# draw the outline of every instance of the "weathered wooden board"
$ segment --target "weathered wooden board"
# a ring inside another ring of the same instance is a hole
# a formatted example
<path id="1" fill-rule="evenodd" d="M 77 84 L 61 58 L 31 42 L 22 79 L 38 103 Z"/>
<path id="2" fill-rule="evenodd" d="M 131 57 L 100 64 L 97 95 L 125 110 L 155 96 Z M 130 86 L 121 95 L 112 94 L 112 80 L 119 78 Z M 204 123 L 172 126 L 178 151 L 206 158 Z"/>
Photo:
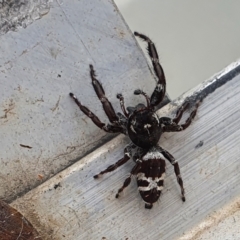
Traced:
<path id="1" fill-rule="evenodd" d="M 50 11 L 39 20 L 34 22 L 25 29 L 20 29 L 16 32 L 9 32 L 0 36 L 0 136 L 1 140 L 0 149 L 1 154 L 0 159 L 0 197 L 8 202 L 33 188 L 79 159 L 92 149 L 98 146 L 105 141 L 104 137 L 105 133 L 91 124 L 91 120 L 84 115 L 77 107 L 68 94 L 72 91 L 103 121 L 107 123 L 107 119 L 92 87 L 89 72 L 89 64 L 93 64 L 99 79 L 102 83 L 109 100 L 113 103 L 116 111 L 120 110 L 119 102 L 115 95 L 122 91 L 128 105 L 134 105 L 140 99 L 132 94 L 136 88 L 144 89 L 147 93 L 151 92 L 155 85 L 154 79 L 145 58 L 132 34 L 127 27 L 113 2 L 109 0 L 76 0 L 70 1 L 64 0 L 51 2 Z"/>
<path id="2" fill-rule="evenodd" d="M 186 203 L 181 201 L 179 188 L 172 167 L 167 162 L 167 175 L 161 200 L 150 210 L 144 209 L 144 204 L 137 191 L 135 179 L 119 199 L 115 199 L 115 194 L 118 188 L 122 186 L 124 180 L 134 164 L 130 162 L 112 173 L 107 174 L 98 180 L 94 180 L 92 176 L 118 160 L 123 154 L 123 148 L 128 141 L 125 137 L 119 136 L 104 145 L 49 180 L 12 203 L 14 207 L 21 211 L 34 225 L 44 239 L 127 239 L 131 240 L 138 239 L 176 239 L 203 220 L 210 214 L 217 210 L 240 194 L 240 134 L 239 123 L 240 113 L 239 109 L 240 101 L 240 75 L 235 74 L 229 77 L 233 79 L 217 89 L 203 100 L 196 117 L 191 126 L 183 132 L 164 134 L 160 141 L 160 145 L 172 153 L 179 162 L 186 191 Z M 193 96 L 197 92 L 222 78 L 230 68 L 238 66 L 239 71 L 239 61 L 210 81 L 204 83 L 188 93 L 184 94 L 184 98 Z M 171 115 L 184 99 L 180 97 L 178 100 L 167 105 L 158 111 L 159 115 Z M 92 124 L 87 125 L 90 129 Z"/>

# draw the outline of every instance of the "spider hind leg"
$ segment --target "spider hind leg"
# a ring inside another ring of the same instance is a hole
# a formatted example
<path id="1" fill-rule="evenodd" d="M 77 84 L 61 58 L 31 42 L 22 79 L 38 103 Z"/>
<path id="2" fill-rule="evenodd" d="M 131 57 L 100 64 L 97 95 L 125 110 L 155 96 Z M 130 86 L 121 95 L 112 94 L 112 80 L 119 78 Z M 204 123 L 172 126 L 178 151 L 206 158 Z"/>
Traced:
<path id="1" fill-rule="evenodd" d="M 183 184 L 183 182 L 180 171 L 179 165 L 178 163 L 172 155 L 167 151 L 163 149 L 162 148 L 162 152 L 161 152 L 166 159 L 173 165 L 175 174 L 176 175 L 177 181 L 179 185 L 181 190 L 182 200 L 184 203 L 186 199 L 185 198 L 185 192 Z"/>

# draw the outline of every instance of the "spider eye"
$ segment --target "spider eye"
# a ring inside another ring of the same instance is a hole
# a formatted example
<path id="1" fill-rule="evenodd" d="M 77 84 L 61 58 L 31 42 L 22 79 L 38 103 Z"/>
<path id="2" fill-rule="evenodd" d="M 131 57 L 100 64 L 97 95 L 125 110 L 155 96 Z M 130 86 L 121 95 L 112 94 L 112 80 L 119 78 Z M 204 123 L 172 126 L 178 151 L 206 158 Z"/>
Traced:
<path id="1" fill-rule="evenodd" d="M 148 123 L 144 125 L 144 129 L 148 129 L 152 127 L 152 125 Z"/>

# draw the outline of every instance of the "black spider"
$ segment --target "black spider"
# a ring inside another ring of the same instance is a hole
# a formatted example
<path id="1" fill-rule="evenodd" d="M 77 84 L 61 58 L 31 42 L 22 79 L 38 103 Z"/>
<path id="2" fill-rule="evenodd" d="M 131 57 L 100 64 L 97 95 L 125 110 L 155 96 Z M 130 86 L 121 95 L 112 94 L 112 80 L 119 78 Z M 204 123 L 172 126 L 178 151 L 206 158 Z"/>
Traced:
<path id="1" fill-rule="evenodd" d="M 155 112 L 155 108 L 163 99 L 165 95 L 165 89 L 166 83 L 163 69 L 159 63 L 158 55 L 154 44 L 148 37 L 142 34 L 135 32 L 135 36 L 139 37 L 148 43 L 147 49 L 152 62 L 154 71 L 158 79 L 157 84 L 150 98 L 142 90 L 134 90 L 134 95 L 142 95 L 146 98 L 147 107 L 143 104 L 139 104 L 135 107 L 128 107 L 125 110 L 123 94 L 118 94 L 117 97 L 120 101 L 120 103 L 123 114 L 115 112 L 111 104 L 105 95 L 104 89 L 97 79 L 92 65 L 90 65 L 90 75 L 92 80 L 92 84 L 98 97 L 102 103 L 103 108 L 111 124 L 105 124 L 99 120 L 99 118 L 86 107 L 82 105 L 74 94 L 69 93 L 84 114 L 91 118 L 94 124 L 105 131 L 111 133 L 122 133 L 130 137 L 131 143 L 126 146 L 124 150 L 124 157 L 98 174 L 93 177 L 97 178 L 106 173 L 113 171 L 125 163 L 132 158 L 136 165 L 131 170 L 130 175 L 124 182 L 123 186 L 117 191 L 116 198 L 118 198 L 120 193 L 130 184 L 132 176 L 136 175 L 138 187 L 141 196 L 145 203 L 145 208 L 151 209 L 153 205 L 159 198 L 163 188 L 165 171 L 165 160 L 167 160 L 173 165 L 176 176 L 181 189 L 182 201 L 185 201 L 183 182 L 180 173 L 179 165 L 172 155 L 158 145 L 161 134 L 165 132 L 174 132 L 181 131 L 187 128 L 196 114 L 199 104 L 199 100 L 196 104 L 194 109 L 184 124 L 178 124 L 185 110 L 190 106 L 187 101 L 177 110 L 176 115 L 173 119 L 166 117 L 159 117 Z"/>

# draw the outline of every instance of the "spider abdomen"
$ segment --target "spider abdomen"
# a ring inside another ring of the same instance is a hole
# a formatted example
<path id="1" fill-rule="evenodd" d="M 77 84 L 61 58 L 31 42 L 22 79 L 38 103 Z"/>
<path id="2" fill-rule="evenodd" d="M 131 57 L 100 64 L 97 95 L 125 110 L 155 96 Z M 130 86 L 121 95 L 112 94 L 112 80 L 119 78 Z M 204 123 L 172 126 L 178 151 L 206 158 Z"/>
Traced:
<path id="1" fill-rule="evenodd" d="M 137 175 L 137 179 L 138 189 L 140 194 L 142 198 L 145 202 L 145 207 L 150 209 L 154 203 L 158 200 L 161 194 L 162 189 L 163 189 L 165 173 L 165 161 L 162 159 L 150 159 L 146 160 L 143 160 L 141 169 L 140 170 Z"/>

